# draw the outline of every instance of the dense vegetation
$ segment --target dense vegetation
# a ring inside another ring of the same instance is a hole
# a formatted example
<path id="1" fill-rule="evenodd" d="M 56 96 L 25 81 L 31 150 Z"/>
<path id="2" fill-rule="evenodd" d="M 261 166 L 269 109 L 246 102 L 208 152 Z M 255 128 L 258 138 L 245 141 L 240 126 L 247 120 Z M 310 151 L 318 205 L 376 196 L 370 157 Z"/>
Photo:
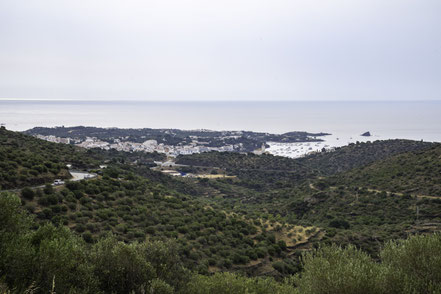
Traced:
<path id="1" fill-rule="evenodd" d="M 84 156 L 85 150 L 66 145 L 57 145 L 17 133 L 8 131 L 4 128 L 0 128 L 0 189 L 7 189 L 32 185 L 43 184 L 47 182 L 51 182 L 54 178 L 69 178 L 70 176 L 66 166 L 67 163 L 71 163 L 81 167 L 85 167 L 93 164 L 93 160 Z"/>
<path id="2" fill-rule="evenodd" d="M 383 160 L 402 153 L 428 149 L 436 143 L 398 139 L 393 140 L 379 140 L 372 142 L 351 143 L 349 145 L 337 148 L 333 151 L 329 152 L 324 152 L 313 154 L 309 156 L 301 158 L 297 161 L 307 166 L 320 172 L 322 176 L 327 176 L 348 171 L 358 167 L 362 167 L 374 162 Z"/>
<path id="3" fill-rule="evenodd" d="M 227 273 L 219 273 L 209 276 L 195 274 L 183 267 L 175 243 L 156 241 L 136 242 L 129 244 L 118 241 L 110 235 L 102 237 L 93 245 L 88 244 L 65 227 L 45 224 L 33 229 L 36 225 L 23 210 L 19 199 L 12 194 L 1 193 L 0 201 L 0 293 L 180 293 L 188 294 L 199 293 L 257 293 L 261 294 L 286 293 L 312 294 L 347 293 L 441 293 L 441 235 L 415 236 L 403 241 L 388 242 L 381 252 L 381 263 L 377 263 L 366 254 L 352 246 L 345 248 L 335 246 L 323 247 L 303 255 L 303 270 L 301 274 L 289 277 L 283 282 L 277 282 L 269 278 L 247 278 L 239 275 Z"/>
<path id="4" fill-rule="evenodd" d="M 90 243 L 111 231 L 118 240 L 128 242 L 150 240 L 176 239 L 180 252 L 187 267 L 203 273 L 225 269 L 237 269 L 252 262 L 263 265 L 286 257 L 287 244 L 285 240 L 279 237 L 286 231 L 291 232 L 289 244 L 306 240 L 314 232 L 300 227 L 289 226 L 278 229 L 277 234 L 264 225 L 260 220 L 241 217 L 204 204 L 187 196 L 129 173 L 124 173 L 115 169 L 105 169 L 103 178 L 94 180 L 67 183 L 65 188 L 53 189 L 50 185 L 42 190 L 37 190 L 31 198 L 22 192 L 23 204 L 27 210 L 36 214 L 38 220 L 66 225 L 83 236 L 86 241 Z"/>
<path id="5" fill-rule="evenodd" d="M 327 176 L 347 171 L 359 167 L 365 166 L 369 164 L 401 153 L 427 149 L 435 144 L 406 140 L 385 140 L 387 141 L 363 142 L 350 145 L 338 148 L 331 152 L 323 152 L 312 154 L 306 157 L 293 160 L 294 159 L 266 154 L 261 155 L 247 154 L 242 154 L 223 152 L 216 152 L 204 153 L 181 156 L 177 157 L 177 163 L 192 166 L 217 167 L 226 170 L 229 174 L 236 175 L 243 178 L 265 178 L 273 174 L 294 180 L 309 179 L 315 176 Z"/>
<path id="6" fill-rule="evenodd" d="M 158 153 L 128 153 L 95 149 L 89 150 L 48 142 L 0 129 L 0 171 L 3 188 L 21 187 L 16 193 L 21 200 L 6 192 L 0 196 L 0 291 L 39 293 L 51 291 L 78 293 L 145 293 L 210 293 L 222 291 L 230 293 L 439 293 L 440 235 L 413 237 L 406 241 L 393 241 L 414 234 L 441 232 L 440 161 L 441 145 L 403 140 L 356 144 L 296 160 L 268 155 L 257 156 L 234 153 L 208 153 L 182 157 L 178 160 L 199 173 L 215 174 L 226 173 L 230 178 L 181 178 L 171 177 L 150 169 L 154 160 L 165 159 Z M 34 184 L 50 183 L 54 177 L 61 177 L 67 163 L 86 169 L 94 169 L 104 162 L 109 167 L 99 171 L 99 178 L 67 183 L 59 187 L 28 188 Z M 5 175 L 32 169 L 35 164 L 48 167 L 45 176 L 38 174 L 38 180 L 14 181 Z M 51 172 L 48 166 L 61 168 Z M 275 280 L 256 276 L 273 276 Z M 115 268 L 115 260 L 123 266 Z"/>
<path id="7" fill-rule="evenodd" d="M 404 194 L 436 196 L 441 197 L 441 146 L 439 143 L 428 150 L 422 150 L 404 153 L 394 157 L 389 158 L 383 161 L 375 162 L 365 167 L 352 171 L 344 176 L 334 179 L 341 184 L 349 183 L 377 190 Z"/>
<path id="8" fill-rule="evenodd" d="M 198 185 L 206 188 L 205 194 L 199 193 L 204 198 L 249 215 L 258 215 L 267 214 L 277 216 L 281 222 L 307 226 L 312 225 L 322 228 L 326 233 L 321 242 L 344 244 L 352 243 L 377 256 L 381 243 L 396 238 L 404 238 L 410 232 L 432 232 L 441 230 L 441 198 L 433 197 L 417 197 L 416 189 L 410 193 L 409 187 L 419 187 L 420 191 L 438 191 L 440 182 L 439 159 L 439 144 L 426 143 L 403 140 L 392 140 L 355 144 L 340 148 L 333 152 L 326 152 L 295 160 L 267 155 L 262 156 L 221 153 L 208 153 L 180 157 L 178 162 L 207 168 L 212 167 L 219 167 L 237 178 L 211 180 Z M 383 180 L 384 186 L 372 185 L 373 181 L 384 177 L 389 180 Z M 359 166 L 367 166 L 354 170 L 352 169 Z M 403 195 L 395 192 L 408 192 Z M 398 186 L 403 189 L 391 189 Z"/>
<path id="9" fill-rule="evenodd" d="M 69 145 L 52 143 L 41 140 L 16 132 L 11 132 L 2 127 L 0 130 L 0 190 L 17 188 L 27 186 L 35 186 L 50 182 L 57 178 L 66 179 L 71 177 L 66 166 L 68 164 L 77 169 L 87 169 L 96 168 L 105 162 L 116 163 L 132 162 L 136 160 L 140 164 L 146 164 L 152 166 L 153 160 L 159 160 L 165 157 L 157 153 L 130 153 L 120 152 L 113 150 L 109 151 L 97 150 L 87 150 Z"/>

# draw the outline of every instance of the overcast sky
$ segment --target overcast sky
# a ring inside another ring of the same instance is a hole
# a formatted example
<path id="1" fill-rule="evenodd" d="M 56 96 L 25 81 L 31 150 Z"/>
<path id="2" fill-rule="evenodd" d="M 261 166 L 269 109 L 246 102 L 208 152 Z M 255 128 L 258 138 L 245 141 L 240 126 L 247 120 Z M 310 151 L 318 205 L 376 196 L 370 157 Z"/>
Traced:
<path id="1" fill-rule="evenodd" d="M 0 98 L 57 99 L 229 100 L 441 100 L 441 0 L 436 0 L 230 0 L 118 0 L 90 0 L 84 1 L 64 0 L 0 0 Z"/>

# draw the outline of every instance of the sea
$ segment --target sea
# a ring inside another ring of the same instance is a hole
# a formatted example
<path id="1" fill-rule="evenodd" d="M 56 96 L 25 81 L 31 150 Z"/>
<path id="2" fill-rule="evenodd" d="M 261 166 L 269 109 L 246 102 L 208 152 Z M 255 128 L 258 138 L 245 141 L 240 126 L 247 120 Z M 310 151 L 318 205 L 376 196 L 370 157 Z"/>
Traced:
<path id="1" fill-rule="evenodd" d="M 370 141 L 390 139 L 405 139 L 441 142 L 441 101 L 356 101 L 288 101 L 247 101 L 185 102 L 133 101 L 23 100 L 0 100 L 0 123 L 10 130 L 23 131 L 38 126 L 48 127 L 61 126 L 86 126 L 132 128 L 161 128 L 227 130 L 244 130 L 273 133 L 282 133 L 294 131 L 319 132 L 330 133 L 331 135 L 323 137 L 325 141 L 319 144 L 285 144 L 279 145 L 272 142 L 268 142 L 271 147 L 266 150 L 271 153 L 284 156 L 297 157 L 324 147 L 337 147 L 358 141 Z M 359 136 L 369 130 L 371 137 Z"/>

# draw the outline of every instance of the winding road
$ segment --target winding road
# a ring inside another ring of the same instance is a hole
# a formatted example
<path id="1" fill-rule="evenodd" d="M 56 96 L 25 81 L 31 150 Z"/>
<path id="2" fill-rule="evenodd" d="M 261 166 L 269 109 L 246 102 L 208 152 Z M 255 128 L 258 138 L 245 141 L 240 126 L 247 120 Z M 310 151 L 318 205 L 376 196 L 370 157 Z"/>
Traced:
<path id="1" fill-rule="evenodd" d="M 72 178 L 67 180 L 72 181 L 78 181 L 86 179 L 92 179 L 97 177 L 97 174 L 91 173 L 84 171 L 70 171 L 70 173 L 72 176 Z M 0 190 L 0 192 L 16 192 L 20 191 L 23 187 L 21 188 L 12 189 L 4 190 Z M 46 186 L 44 185 L 40 185 L 38 186 L 34 186 L 28 188 L 35 189 L 43 188 Z M 51 184 L 54 186 L 63 186 L 61 185 L 56 185 L 53 183 Z"/>

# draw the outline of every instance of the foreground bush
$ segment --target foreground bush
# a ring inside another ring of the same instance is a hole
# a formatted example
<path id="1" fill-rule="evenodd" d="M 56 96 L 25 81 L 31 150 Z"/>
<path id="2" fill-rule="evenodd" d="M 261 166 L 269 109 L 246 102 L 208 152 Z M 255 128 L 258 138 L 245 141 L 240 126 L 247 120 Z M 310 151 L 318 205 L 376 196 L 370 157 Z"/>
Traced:
<path id="1" fill-rule="evenodd" d="M 387 243 L 381 254 L 381 258 L 384 266 L 390 269 L 389 277 L 389 281 L 396 281 L 396 283 L 388 287 L 394 289 L 395 293 L 441 293 L 441 234 L 434 234 L 432 235 L 419 235 L 411 237 L 406 240 L 394 241 Z"/>
<path id="2" fill-rule="evenodd" d="M 305 294 L 338 294 L 360 293 L 365 294 L 392 294 L 441 293 L 441 233 L 431 235 L 422 235 L 410 237 L 406 240 L 395 241 L 387 243 L 384 249 L 380 252 L 381 262 L 377 262 L 365 253 L 351 245 L 344 249 L 335 245 L 318 249 L 303 256 L 304 270 L 301 274 L 291 279 L 292 283 L 296 285 L 300 293 Z"/>
<path id="3" fill-rule="evenodd" d="M 126 244 L 118 241 L 111 236 L 103 239 L 93 246 L 87 245 L 83 239 L 74 234 L 66 227 L 56 227 L 51 224 L 46 224 L 35 230 L 30 229 L 34 224 L 21 207 L 21 202 L 15 195 L 3 193 L 0 197 L 0 293 L 22 293 L 33 289 L 31 293 L 48 293 L 52 290 L 56 293 L 172 293 L 181 288 L 187 283 L 188 272 L 181 265 L 176 248 L 172 243 L 152 242 Z"/>
<path id="4" fill-rule="evenodd" d="M 243 294 L 286 294 L 294 292 L 294 288 L 287 284 L 279 283 L 269 278 L 249 278 L 226 272 L 222 273 L 217 273 L 211 276 L 197 275 L 193 277 L 184 293 L 189 294 L 209 294 L 213 293 L 222 294 L 228 294 L 232 293 Z"/>
<path id="5" fill-rule="evenodd" d="M 209 276 L 191 274 L 182 267 L 177 249 L 174 243 L 164 242 L 123 243 L 110 236 L 101 239 L 94 245 L 86 244 L 84 240 L 73 233 L 66 227 L 57 227 L 51 224 L 45 224 L 36 229 L 34 223 L 23 210 L 19 198 L 12 194 L 0 193 L 0 293 L 141 293 L 164 294 L 178 293 L 187 294 L 231 293 L 246 294 L 283 294 L 287 293 L 306 294 L 386 294 L 415 294 L 422 293 L 441 294 L 441 234 L 410 237 L 406 240 L 388 242 L 380 253 L 381 262 L 374 261 L 369 255 L 351 245 L 344 249 L 335 245 L 317 249 L 303 255 L 303 272 L 281 283 L 269 278 L 249 278 L 231 273 L 219 273 Z"/>
<path id="6" fill-rule="evenodd" d="M 344 249 L 335 245 L 329 247 L 325 247 L 313 252 L 308 253 L 303 257 L 304 267 L 304 271 L 297 280 L 298 286 L 301 293 L 315 293 L 340 294 L 361 293 L 372 294 L 381 293 L 381 285 L 377 285 L 377 276 L 380 271 L 380 266 L 372 261 L 368 255 L 352 246 Z"/>

